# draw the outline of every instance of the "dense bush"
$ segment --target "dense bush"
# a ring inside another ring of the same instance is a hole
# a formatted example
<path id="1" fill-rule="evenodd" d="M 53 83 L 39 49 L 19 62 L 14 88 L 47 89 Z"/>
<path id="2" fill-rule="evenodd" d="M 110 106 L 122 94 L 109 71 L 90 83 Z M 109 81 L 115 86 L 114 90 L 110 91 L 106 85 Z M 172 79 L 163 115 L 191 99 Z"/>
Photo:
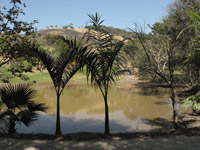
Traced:
<path id="1" fill-rule="evenodd" d="M 9 71 L 14 75 L 21 74 L 24 72 L 32 72 L 32 64 L 26 60 L 22 58 L 19 59 L 15 61 L 12 61 L 10 65 Z"/>

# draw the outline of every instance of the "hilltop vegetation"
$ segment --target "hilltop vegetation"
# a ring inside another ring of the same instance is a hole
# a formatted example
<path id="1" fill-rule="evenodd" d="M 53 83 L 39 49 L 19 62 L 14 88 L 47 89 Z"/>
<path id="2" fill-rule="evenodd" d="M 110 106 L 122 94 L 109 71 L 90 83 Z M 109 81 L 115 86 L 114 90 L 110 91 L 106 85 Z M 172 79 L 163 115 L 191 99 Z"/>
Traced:
<path id="1" fill-rule="evenodd" d="M 84 34 L 83 33 L 78 31 L 74 29 L 62 28 L 53 27 L 51 28 L 47 28 L 40 30 L 35 33 L 36 34 L 35 39 L 36 37 L 36 41 L 37 41 L 43 46 L 47 47 L 49 46 L 48 41 L 49 37 L 56 35 L 59 35 L 64 36 L 70 38 L 74 38 L 74 37 L 78 38 L 82 38 Z"/>
<path id="2" fill-rule="evenodd" d="M 58 35 L 64 36 L 70 38 L 75 38 L 79 39 L 83 37 L 85 32 L 86 32 L 88 28 L 91 28 L 91 26 L 87 26 L 84 28 L 77 28 L 61 27 L 63 28 L 56 27 L 52 26 L 54 27 L 50 27 L 43 29 L 40 30 L 35 33 L 35 37 L 36 39 L 42 46 L 49 47 L 49 45 L 48 40 L 52 37 L 56 37 L 54 36 Z M 121 40 L 132 37 L 136 37 L 134 33 L 133 32 L 129 32 L 125 30 L 117 28 L 104 26 L 101 28 L 103 29 L 113 35 L 114 35 L 114 38 Z"/>
<path id="3" fill-rule="evenodd" d="M 136 37 L 136 35 L 132 32 L 122 29 L 116 28 L 109 26 L 102 26 L 103 29 L 108 32 L 116 36 L 119 36 L 125 39 L 125 38 L 132 37 Z M 87 28 L 92 28 L 92 26 L 87 26 L 84 28 L 89 29 Z"/>

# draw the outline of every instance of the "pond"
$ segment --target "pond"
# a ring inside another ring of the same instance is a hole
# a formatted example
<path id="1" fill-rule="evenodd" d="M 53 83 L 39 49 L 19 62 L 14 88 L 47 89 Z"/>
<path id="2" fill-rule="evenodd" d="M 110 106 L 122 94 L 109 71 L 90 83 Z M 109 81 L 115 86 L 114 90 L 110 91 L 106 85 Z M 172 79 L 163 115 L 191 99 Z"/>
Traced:
<path id="1" fill-rule="evenodd" d="M 126 82 L 127 83 L 119 83 L 111 88 L 110 89 L 108 98 L 109 104 L 110 130 L 112 133 L 119 132 L 135 132 L 148 131 L 160 127 L 151 123 L 157 118 L 161 118 L 165 120 L 170 121 L 172 117 L 172 113 L 171 102 L 169 98 L 169 94 L 168 89 L 164 88 L 147 88 L 143 89 L 135 86 L 130 83 Z M 100 92 L 97 88 L 91 86 L 84 83 L 70 83 L 65 89 L 61 97 L 61 126 L 63 134 L 69 133 L 84 132 L 97 132 L 104 133 L 104 103 L 103 98 Z M 56 115 L 56 95 L 52 84 L 35 84 L 34 87 L 38 92 L 37 101 L 41 103 L 45 103 L 49 107 L 46 113 L 41 113 L 38 118 L 31 126 L 27 127 L 22 124 L 17 124 L 17 131 L 20 133 L 38 133 L 53 134 L 55 133 Z"/>

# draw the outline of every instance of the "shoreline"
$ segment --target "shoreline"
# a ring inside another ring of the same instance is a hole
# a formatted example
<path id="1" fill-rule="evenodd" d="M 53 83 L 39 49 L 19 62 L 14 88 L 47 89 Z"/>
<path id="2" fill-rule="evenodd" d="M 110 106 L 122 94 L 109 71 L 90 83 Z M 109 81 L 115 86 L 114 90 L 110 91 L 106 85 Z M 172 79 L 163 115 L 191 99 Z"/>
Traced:
<path id="1" fill-rule="evenodd" d="M 0 138 L 7 138 L 18 139 L 25 140 L 23 139 L 30 140 L 57 140 L 61 141 L 65 140 L 72 141 L 89 141 L 106 139 L 109 140 L 129 140 L 137 138 L 151 138 L 164 137 L 169 138 L 175 136 L 189 136 L 187 137 L 194 136 L 200 136 L 200 128 L 196 129 L 180 129 L 174 130 L 174 129 L 163 131 L 154 131 L 146 132 L 126 133 L 112 133 L 107 135 L 103 133 L 87 132 L 82 132 L 66 134 L 62 135 L 46 134 L 17 134 L 19 133 L 11 134 L 0 134 Z"/>

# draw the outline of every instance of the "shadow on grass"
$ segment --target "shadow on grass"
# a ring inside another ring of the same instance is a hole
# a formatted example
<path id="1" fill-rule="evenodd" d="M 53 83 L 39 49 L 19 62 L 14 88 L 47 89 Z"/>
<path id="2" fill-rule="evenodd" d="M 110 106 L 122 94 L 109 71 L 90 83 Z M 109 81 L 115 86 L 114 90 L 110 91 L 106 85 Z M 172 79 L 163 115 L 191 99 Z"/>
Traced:
<path id="1" fill-rule="evenodd" d="M 181 117 L 178 123 L 178 129 L 175 130 L 174 128 L 173 121 L 170 121 L 166 119 L 162 118 L 156 118 L 151 120 L 149 119 L 144 119 L 146 120 L 145 123 L 150 125 L 159 127 L 159 129 L 154 129 L 149 131 L 152 132 L 158 133 L 160 132 L 169 133 L 173 133 L 173 132 L 181 134 L 190 135 L 199 135 L 200 131 L 200 125 L 199 121 L 198 121 L 195 119 L 190 118 L 190 120 L 182 120 Z M 197 122 L 199 123 L 195 126 L 191 126 L 191 124 L 197 123 Z"/>

